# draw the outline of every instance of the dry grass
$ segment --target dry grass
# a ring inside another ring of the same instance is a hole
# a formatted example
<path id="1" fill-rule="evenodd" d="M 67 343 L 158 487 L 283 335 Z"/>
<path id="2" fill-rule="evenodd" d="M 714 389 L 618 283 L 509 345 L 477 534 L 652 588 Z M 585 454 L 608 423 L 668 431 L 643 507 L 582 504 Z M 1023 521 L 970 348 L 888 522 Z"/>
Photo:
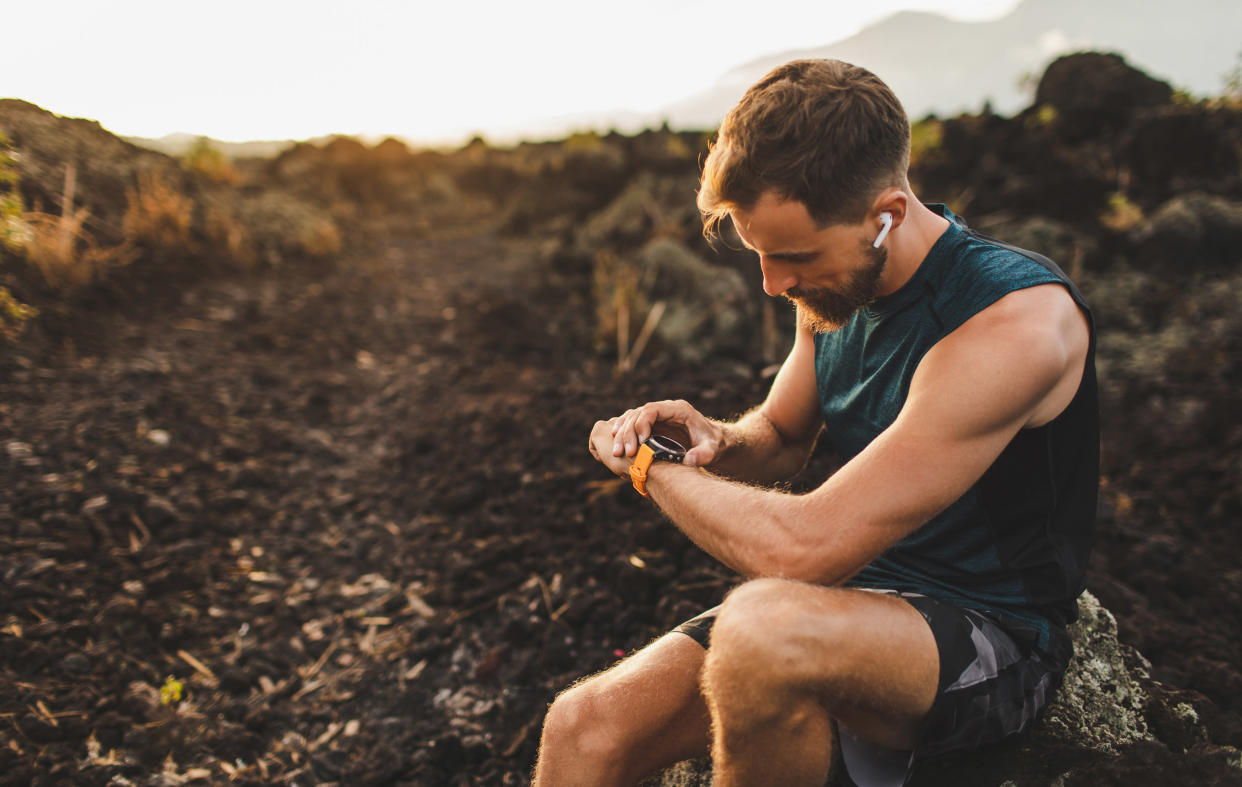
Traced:
<path id="1" fill-rule="evenodd" d="M 116 247 L 101 248 L 83 227 L 91 214 L 86 207 L 75 208 L 76 168 L 71 164 L 66 167 L 64 188 L 62 196 L 62 213 L 58 215 L 41 212 L 24 212 L 19 220 L 23 229 L 16 240 L 22 254 L 39 272 L 50 288 L 58 292 L 70 292 L 95 281 L 105 269 L 128 264 L 136 256 L 128 241 Z"/>
<path id="2" fill-rule="evenodd" d="M 252 267 L 258 260 L 258 254 L 253 236 L 249 229 L 232 214 L 216 208 L 208 208 L 205 217 L 205 229 L 208 240 L 213 246 L 226 252 L 230 259 L 245 267 Z"/>
<path id="3" fill-rule="evenodd" d="M 191 234 L 193 203 L 191 199 L 177 190 L 155 172 L 147 172 L 139 175 L 137 188 L 127 189 L 127 208 L 123 218 L 122 229 L 126 241 L 153 251 L 169 254 L 188 253 L 192 247 Z"/>
<path id="4" fill-rule="evenodd" d="M 214 182 L 232 186 L 239 186 L 243 179 L 223 152 L 211 146 L 210 141 L 205 137 L 200 137 L 191 148 L 181 159 L 183 165 L 186 169 L 201 175 Z"/>
<path id="5" fill-rule="evenodd" d="M 615 336 L 617 361 L 615 369 L 618 373 L 628 373 L 636 366 L 664 313 L 668 303 L 661 300 L 650 306 L 643 292 L 649 285 L 632 265 L 617 259 L 610 251 L 600 251 L 595 258 L 593 288 L 597 318 L 596 347 L 602 350 Z M 632 338 L 633 326 L 642 320 L 637 335 Z"/>
<path id="6" fill-rule="evenodd" d="M 1110 194 L 1108 210 L 1100 218 L 1101 223 L 1110 230 L 1120 233 L 1129 231 L 1142 223 L 1145 219 L 1142 209 L 1128 200 L 1126 196 L 1118 191 Z"/>

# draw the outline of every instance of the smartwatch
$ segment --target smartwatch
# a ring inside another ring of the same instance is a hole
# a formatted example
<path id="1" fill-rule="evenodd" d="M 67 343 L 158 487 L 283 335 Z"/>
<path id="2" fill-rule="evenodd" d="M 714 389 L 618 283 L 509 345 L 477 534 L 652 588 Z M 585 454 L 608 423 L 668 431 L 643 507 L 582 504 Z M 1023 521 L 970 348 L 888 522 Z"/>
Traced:
<path id="1" fill-rule="evenodd" d="M 634 488 L 644 497 L 650 497 L 644 488 L 649 468 L 653 461 L 666 461 L 681 464 L 684 459 L 687 449 L 673 439 L 657 435 L 651 435 L 639 448 L 629 471 Z"/>

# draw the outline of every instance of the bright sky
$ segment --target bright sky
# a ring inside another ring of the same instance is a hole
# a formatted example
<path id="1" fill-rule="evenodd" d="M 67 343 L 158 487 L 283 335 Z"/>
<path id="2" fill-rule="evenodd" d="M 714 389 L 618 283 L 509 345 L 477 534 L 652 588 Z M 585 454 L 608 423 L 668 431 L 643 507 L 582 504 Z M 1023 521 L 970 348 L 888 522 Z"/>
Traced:
<path id="1" fill-rule="evenodd" d="M 789 49 L 829 44 L 901 9 L 935 10 L 960 20 L 993 19 L 1011 10 L 1019 0 L 877 0 L 849 3 L 821 0 L 631 0 L 621 3 L 557 0 L 435 2 L 386 0 L 223 0 L 206 4 L 149 0 L 36 0 L 10 3 L 0 13 L 0 96 L 21 98 L 63 115 L 94 118 L 114 133 L 154 137 L 181 131 L 228 140 L 305 138 L 332 133 L 394 134 L 422 141 L 456 140 L 475 131 L 504 132 L 554 117 L 609 110 L 652 111 L 702 90 L 735 65 Z"/>

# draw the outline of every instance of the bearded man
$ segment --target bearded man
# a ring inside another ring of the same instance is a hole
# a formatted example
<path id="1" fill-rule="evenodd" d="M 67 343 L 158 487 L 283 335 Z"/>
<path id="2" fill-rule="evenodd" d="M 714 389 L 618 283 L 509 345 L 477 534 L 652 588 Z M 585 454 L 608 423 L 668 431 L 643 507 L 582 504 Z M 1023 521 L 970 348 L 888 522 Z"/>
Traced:
<path id="1" fill-rule="evenodd" d="M 1051 260 L 975 233 L 945 206 L 920 204 L 907 182 L 910 132 L 907 116 L 891 90 L 867 70 L 831 60 L 800 60 L 778 67 L 750 89 L 725 119 L 704 166 L 698 203 L 710 232 L 726 217 L 758 259 L 767 295 L 791 298 L 799 315 L 795 342 L 764 403 L 731 424 L 709 419 L 684 401 L 651 402 L 595 424 L 588 443 L 594 457 L 646 495 L 695 543 L 746 578 L 721 604 L 559 696 L 547 714 L 534 778 L 538 785 L 631 784 L 673 762 L 711 754 L 715 785 L 824 785 L 838 747 L 849 778 L 860 785 L 903 784 L 917 759 L 997 742 L 1028 729 L 1058 686 L 1072 651 L 1065 626 L 1074 620 L 1094 531 L 1100 445 L 1091 315 L 1076 288 Z M 772 487 L 799 472 L 822 433 L 844 464 L 809 494 L 794 494 Z M 690 436 L 686 449 L 651 435 L 662 425 L 674 425 Z"/>

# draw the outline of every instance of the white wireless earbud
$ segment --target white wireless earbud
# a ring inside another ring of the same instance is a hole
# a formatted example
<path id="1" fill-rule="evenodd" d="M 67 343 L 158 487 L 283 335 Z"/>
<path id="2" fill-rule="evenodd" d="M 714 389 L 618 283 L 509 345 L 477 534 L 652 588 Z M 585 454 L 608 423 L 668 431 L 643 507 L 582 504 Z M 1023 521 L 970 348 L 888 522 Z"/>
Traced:
<path id="1" fill-rule="evenodd" d="M 893 218 L 891 213 L 887 212 L 880 213 L 880 219 L 883 226 L 876 238 L 873 244 L 874 248 L 878 249 L 889 232 L 893 223 Z"/>

